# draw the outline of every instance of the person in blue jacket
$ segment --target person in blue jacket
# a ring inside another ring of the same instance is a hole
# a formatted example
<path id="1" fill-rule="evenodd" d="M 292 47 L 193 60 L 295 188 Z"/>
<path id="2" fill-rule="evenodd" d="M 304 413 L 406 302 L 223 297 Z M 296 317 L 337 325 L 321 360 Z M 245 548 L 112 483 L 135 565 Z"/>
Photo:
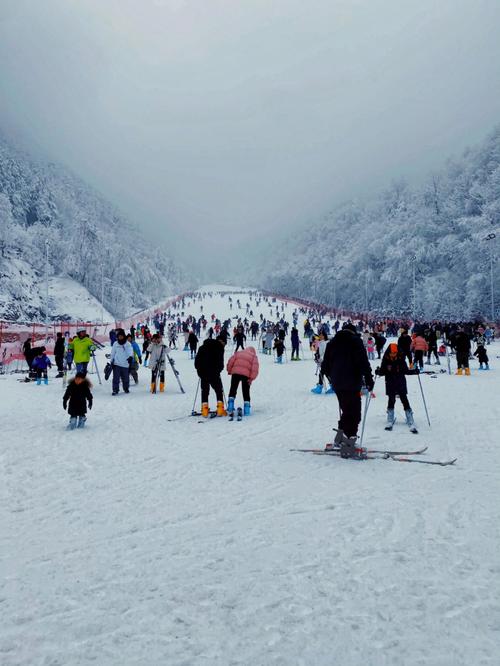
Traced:
<path id="1" fill-rule="evenodd" d="M 52 364 L 50 360 L 47 355 L 44 347 L 41 347 L 39 353 L 34 359 L 32 363 L 32 367 L 36 372 L 36 384 L 41 386 L 41 380 L 43 375 L 45 385 L 49 384 L 48 383 L 48 375 L 47 371 L 49 367 L 52 367 Z"/>
<path id="2" fill-rule="evenodd" d="M 120 386 L 120 379 L 125 393 L 129 393 L 129 379 L 130 367 L 134 359 L 134 354 L 132 346 L 127 340 L 123 329 L 117 329 L 117 341 L 112 346 L 110 361 L 113 370 L 112 391 L 112 395 L 118 395 Z"/>
<path id="3" fill-rule="evenodd" d="M 136 385 L 138 384 L 138 368 L 140 363 L 142 366 L 142 360 L 141 351 L 139 346 L 135 339 L 130 333 L 127 337 L 127 341 L 131 344 L 134 354 L 134 359 L 130 366 L 130 374 L 133 378 Z"/>

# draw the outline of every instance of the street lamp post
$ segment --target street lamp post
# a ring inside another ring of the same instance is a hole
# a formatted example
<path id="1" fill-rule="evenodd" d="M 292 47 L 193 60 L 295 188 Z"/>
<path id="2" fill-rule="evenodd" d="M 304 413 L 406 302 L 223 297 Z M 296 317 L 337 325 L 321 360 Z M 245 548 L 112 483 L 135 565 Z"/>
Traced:
<path id="1" fill-rule="evenodd" d="M 494 323 L 495 319 L 495 308 L 494 285 L 494 265 L 493 244 L 489 244 L 490 252 L 490 289 L 491 311 L 491 322 Z M 493 241 L 496 237 L 496 233 L 489 233 L 483 240 L 488 241 Z"/>
<path id="2" fill-rule="evenodd" d="M 49 313 L 49 251 L 50 243 L 47 238 L 45 241 L 45 283 L 46 288 L 45 301 L 45 342 L 48 342 Z"/>
<path id="3" fill-rule="evenodd" d="M 105 265 L 101 264 L 101 325 L 103 325 L 104 321 L 104 270 L 104 266 Z"/>

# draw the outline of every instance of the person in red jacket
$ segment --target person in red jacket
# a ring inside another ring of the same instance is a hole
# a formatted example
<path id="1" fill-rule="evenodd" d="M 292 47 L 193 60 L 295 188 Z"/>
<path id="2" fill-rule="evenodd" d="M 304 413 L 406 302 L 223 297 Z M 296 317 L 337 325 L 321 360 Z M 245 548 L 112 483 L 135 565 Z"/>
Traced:
<path id="1" fill-rule="evenodd" d="M 424 367 L 424 353 L 428 353 L 428 345 L 424 337 L 419 333 L 414 333 L 412 336 L 411 351 L 414 352 L 414 360 L 415 366 L 420 368 L 422 370 Z"/>
<path id="2" fill-rule="evenodd" d="M 244 415 L 247 416 L 251 414 L 250 401 L 250 384 L 257 378 L 259 370 L 259 363 L 255 349 L 252 346 L 245 349 L 234 353 L 230 358 L 227 364 L 227 371 L 231 378 L 231 383 L 228 400 L 228 413 L 234 412 L 234 403 L 239 385 L 241 381 L 244 404 Z"/>

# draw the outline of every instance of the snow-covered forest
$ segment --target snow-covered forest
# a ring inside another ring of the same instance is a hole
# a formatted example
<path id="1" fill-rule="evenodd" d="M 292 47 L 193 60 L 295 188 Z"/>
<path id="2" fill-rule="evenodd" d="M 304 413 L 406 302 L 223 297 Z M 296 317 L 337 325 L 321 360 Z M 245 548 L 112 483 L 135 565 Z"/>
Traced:
<path id="1" fill-rule="evenodd" d="M 177 292 L 188 286 L 183 272 L 168 254 L 168 248 L 148 241 L 107 201 L 81 180 L 59 165 L 34 160 L 15 149 L 0 137 L 0 276 L 2 299 L 1 315 L 10 319 L 39 318 L 45 315 L 40 306 L 39 292 L 44 290 L 44 281 L 46 241 L 49 241 L 49 271 L 51 275 L 68 276 L 87 288 L 90 293 L 100 299 L 104 283 L 104 307 L 118 317 L 147 306 L 169 294 Z"/>
<path id="2" fill-rule="evenodd" d="M 451 159 L 442 170 L 430 175 L 421 186 L 412 186 L 404 181 L 394 182 L 376 197 L 362 203 L 350 201 L 332 212 L 319 223 L 311 225 L 299 235 L 294 234 L 263 271 L 261 265 L 254 281 L 257 285 L 285 294 L 308 298 L 346 308 L 390 314 L 413 313 L 413 275 L 415 270 L 415 309 L 417 317 L 443 317 L 453 319 L 481 315 L 487 318 L 491 317 L 490 284 L 491 257 L 498 256 L 500 219 L 500 126 L 480 146 L 468 150 L 458 159 Z M 494 260 L 495 293 L 500 293 L 500 273 Z"/>

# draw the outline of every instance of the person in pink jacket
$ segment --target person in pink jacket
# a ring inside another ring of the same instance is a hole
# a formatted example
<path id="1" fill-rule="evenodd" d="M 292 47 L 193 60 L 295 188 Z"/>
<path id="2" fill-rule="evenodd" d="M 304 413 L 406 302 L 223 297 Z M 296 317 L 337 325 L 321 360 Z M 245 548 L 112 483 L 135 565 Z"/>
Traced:
<path id="1" fill-rule="evenodd" d="M 414 353 L 414 358 L 415 366 L 419 366 L 420 370 L 424 368 L 424 355 L 428 350 L 428 345 L 423 335 L 415 332 L 412 336 L 411 351 L 415 352 Z"/>
<path id="2" fill-rule="evenodd" d="M 259 370 L 259 363 L 255 349 L 250 346 L 243 350 L 234 353 L 227 362 L 227 371 L 231 378 L 231 383 L 228 400 L 228 405 L 227 409 L 228 413 L 234 412 L 234 403 L 239 385 L 241 381 L 244 404 L 244 416 L 250 415 L 250 384 L 257 378 Z"/>

